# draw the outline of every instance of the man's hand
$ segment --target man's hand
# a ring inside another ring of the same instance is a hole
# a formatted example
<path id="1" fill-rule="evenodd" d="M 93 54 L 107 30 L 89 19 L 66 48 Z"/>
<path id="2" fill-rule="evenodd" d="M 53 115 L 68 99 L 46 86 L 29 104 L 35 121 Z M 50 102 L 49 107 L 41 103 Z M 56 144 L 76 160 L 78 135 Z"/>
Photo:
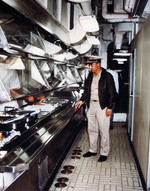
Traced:
<path id="1" fill-rule="evenodd" d="M 76 102 L 75 107 L 76 109 L 81 107 L 83 103 L 84 102 L 80 100 Z"/>
<path id="2" fill-rule="evenodd" d="M 109 117 L 112 113 L 112 109 L 108 109 L 107 107 L 106 112 L 106 117 Z"/>

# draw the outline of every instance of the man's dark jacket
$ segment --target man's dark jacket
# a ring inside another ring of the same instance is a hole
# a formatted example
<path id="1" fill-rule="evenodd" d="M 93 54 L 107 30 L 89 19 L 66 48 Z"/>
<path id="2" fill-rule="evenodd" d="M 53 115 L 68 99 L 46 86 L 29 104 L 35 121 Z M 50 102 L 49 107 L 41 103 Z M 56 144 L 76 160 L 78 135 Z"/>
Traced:
<path id="1" fill-rule="evenodd" d="M 98 88 L 98 94 L 100 102 L 100 105 L 103 110 L 106 107 L 110 109 L 112 109 L 113 108 L 115 103 L 116 91 L 115 87 L 114 80 L 111 74 L 107 72 L 103 67 L 102 69 L 101 76 L 99 81 Z M 85 101 L 86 101 L 87 106 L 89 109 L 90 102 L 91 90 L 91 86 L 93 77 L 93 73 L 91 71 L 85 81 L 84 87 L 84 91 L 82 96 L 80 100 Z"/>

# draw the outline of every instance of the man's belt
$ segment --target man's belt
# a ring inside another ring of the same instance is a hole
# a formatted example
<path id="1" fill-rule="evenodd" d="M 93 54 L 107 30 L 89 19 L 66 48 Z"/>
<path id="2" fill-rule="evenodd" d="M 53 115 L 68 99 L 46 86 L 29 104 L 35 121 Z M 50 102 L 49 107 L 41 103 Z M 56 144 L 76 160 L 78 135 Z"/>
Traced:
<path id="1" fill-rule="evenodd" d="M 91 100 L 91 102 L 99 102 L 99 100 Z"/>

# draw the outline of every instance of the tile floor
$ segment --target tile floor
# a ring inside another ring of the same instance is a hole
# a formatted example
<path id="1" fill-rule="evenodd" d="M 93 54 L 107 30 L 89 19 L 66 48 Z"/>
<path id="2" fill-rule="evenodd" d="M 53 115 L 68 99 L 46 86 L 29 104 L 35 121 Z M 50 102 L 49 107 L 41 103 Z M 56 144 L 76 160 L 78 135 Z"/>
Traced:
<path id="1" fill-rule="evenodd" d="M 88 158 L 84 158 L 82 155 L 88 151 L 88 138 L 86 128 L 81 131 L 71 148 L 61 166 L 55 178 L 53 183 L 49 189 L 49 191 L 141 191 L 143 190 L 141 182 L 135 161 L 130 146 L 127 134 L 127 129 L 122 127 L 122 123 L 115 123 L 114 129 L 110 130 L 110 141 L 111 147 L 109 156 L 106 162 L 97 162 L 99 155 Z M 72 173 L 68 174 L 63 174 L 62 172 L 65 166 L 74 167 L 74 169 L 71 169 Z M 57 183 L 61 183 L 61 188 L 56 187 Z M 63 182 L 58 182 L 59 178 L 63 178 Z M 76 149 L 78 152 L 75 156 L 75 151 Z"/>

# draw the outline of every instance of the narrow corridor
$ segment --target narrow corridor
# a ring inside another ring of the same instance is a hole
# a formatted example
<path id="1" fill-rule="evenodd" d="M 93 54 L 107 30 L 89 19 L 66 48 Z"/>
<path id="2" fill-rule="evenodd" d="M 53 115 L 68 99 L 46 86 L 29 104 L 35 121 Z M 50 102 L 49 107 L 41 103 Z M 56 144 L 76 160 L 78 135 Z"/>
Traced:
<path id="1" fill-rule="evenodd" d="M 61 166 L 53 182 L 53 183 L 49 189 L 49 191 L 141 191 L 143 190 L 140 178 L 135 161 L 130 145 L 128 137 L 126 128 L 122 127 L 123 123 L 115 123 L 114 129 L 110 130 L 110 138 L 111 148 L 109 156 L 106 162 L 97 162 L 99 157 L 99 153 L 95 156 L 89 158 L 85 158 L 81 155 L 88 151 L 88 138 L 86 128 L 82 130 L 76 139 L 64 161 Z M 68 174 L 62 174 L 67 166 L 69 170 L 64 172 Z"/>

